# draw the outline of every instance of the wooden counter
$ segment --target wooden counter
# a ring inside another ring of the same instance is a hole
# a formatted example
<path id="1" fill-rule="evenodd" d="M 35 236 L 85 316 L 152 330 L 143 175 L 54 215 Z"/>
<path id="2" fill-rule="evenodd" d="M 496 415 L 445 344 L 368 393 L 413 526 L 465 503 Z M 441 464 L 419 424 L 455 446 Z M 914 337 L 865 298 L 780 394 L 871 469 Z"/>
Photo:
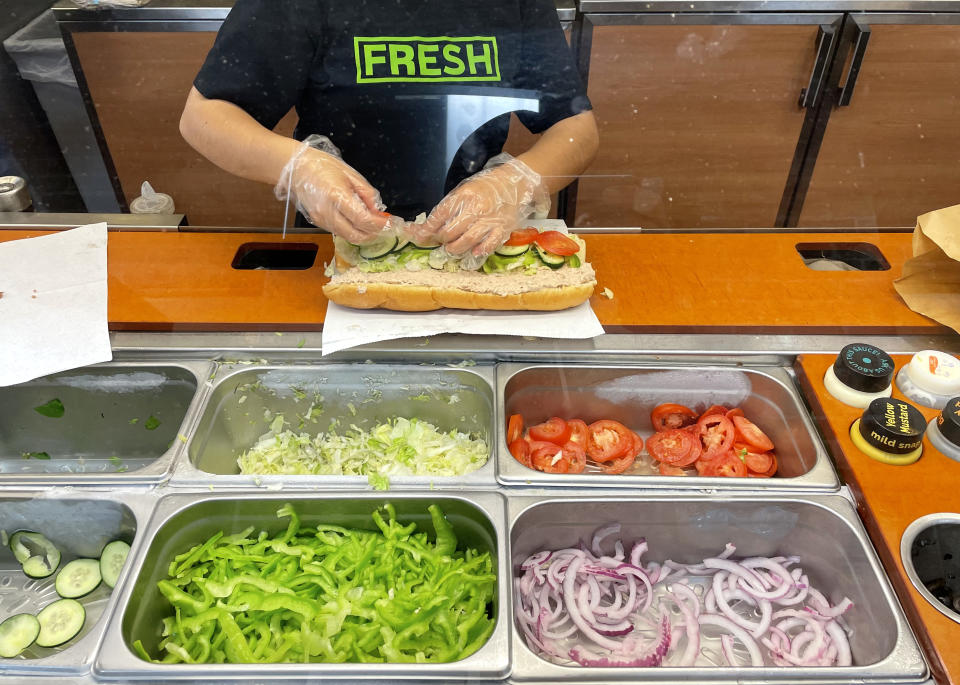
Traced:
<path id="1" fill-rule="evenodd" d="M 911 234 L 740 234 L 600 234 L 586 236 L 589 259 L 597 271 L 599 286 L 591 302 L 607 332 L 696 332 L 888 334 L 942 333 L 948 330 L 907 308 L 891 286 L 911 252 Z M 323 264 L 332 258 L 332 242 L 326 234 L 288 236 L 286 242 L 313 242 L 319 248 L 314 268 L 293 271 L 237 270 L 230 266 L 240 245 L 253 242 L 282 243 L 280 235 L 243 233 L 111 232 L 109 236 L 109 317 L 113 330 L 319 330 L 325 313 Z M 808 269 L 795 249 L 798 243 L 853 243 L 873 243 L 892 266 L 890 270 L 867 272 L 824 272 Z M 40 232 L 0 231 L 0 241 L 29 237 Z M 611 300 L 599 293 L 607 287 L 614 294 Z"/>
<path id="2" fill-rule="evenodd" d="M 906 466 L 887 465 L 869 458 L 855 448 L 849 434 L 850 426 L 860 416 L 861 411 L 843 404 L 827 393 L 822 378 L 836 357 L 829 355 L 814 355 L 800 357 L 796 368 L 817 422 L 830 446 L 840 473 L 857 500 L 859 510 L 889 576 L 929 660 L 937 683 L 960 683 L 960 625 L 937 611 L 911 584 L 904 570 L 900 556 L 900 540 L 907 526 L 922 515 L 945 512 L 960 512 L 960 497 L 956 485 L 960 480 L 960 464 L 938 452 L 925 436 L 923 443 L 923 455 L 916 463 Z M 898 370 L 909 361 L 910 356 L 896 355 L 894 359 Z M 939 413 L 915 404 L 928 420 Z M 894 397 L 904 399 L 894 384 Z"/>

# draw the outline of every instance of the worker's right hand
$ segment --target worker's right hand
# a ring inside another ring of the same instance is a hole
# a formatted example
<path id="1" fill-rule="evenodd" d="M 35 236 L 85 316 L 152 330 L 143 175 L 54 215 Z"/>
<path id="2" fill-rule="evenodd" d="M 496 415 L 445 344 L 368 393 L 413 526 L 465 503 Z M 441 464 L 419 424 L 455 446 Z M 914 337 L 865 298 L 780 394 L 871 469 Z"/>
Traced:
<path id="1" fill-rule="evenodd" d="M 353 244 L 363 244 L 374 240 L 388 224 L 389 216 L 382 211 L 384 207 L 379 194 L 361 174 L 344 162 L 337 155 L 312 147 L 313 142 L 309 138 L 284 169 L 275 191 L 278 199 L 285 200 L 288 187 L 295 199 L 298 210 L 313 224 L 345 239 Z"/>

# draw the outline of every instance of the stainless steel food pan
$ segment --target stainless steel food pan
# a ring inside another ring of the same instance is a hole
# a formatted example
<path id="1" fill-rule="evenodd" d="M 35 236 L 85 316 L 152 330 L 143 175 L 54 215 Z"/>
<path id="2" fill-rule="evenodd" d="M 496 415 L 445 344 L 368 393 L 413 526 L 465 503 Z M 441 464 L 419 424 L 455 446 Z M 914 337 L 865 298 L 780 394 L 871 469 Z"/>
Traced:
<path id="1" fill-rule="evenodd" d="M 405 493 L 333 493 L 269 495 L 255 494 L 233 496 L 173 495 L 160 498 L 144 539 L 151 541 L 135 554 L 130 579 L 121 592 L 118 607 L 94 666 L 94 673 L 104 678 L 213 680 L 226 679 L 352 678 L 447 679 L 457 680 L 498 679 L 508 675 L 511 624 L 509 606 L 509 570 L 505 520 L 505 501 L 501 495 L 489 492 L 460 495 L 421 491 Z M 276 533 L 287 525 L 275 515 L 278 508 L 288 501 L 293 504 L 305 525 L 320 522 L 372 530 L 371 513 L 384 502 L 392 502 L 401 521 L 416 521 L 425 531 L 433 530 L 427 508 L 432 502 L 439 505 L 453 525 L 461 544 L 490 552 L 497 557 L 497 625 L 487 644 L 465 660 L 448 664 L 257 664 L 214 665 L 154 664 L 142 660 L 129 649 L 133 641 L 139 638 L 154 655 L 160 634 L 160 620 L 171 609 L 155 585 L 164 577 L 170 560 L 219 531 L 238 532 L 250 525 Z"/>
<path id="2" fill-rule="evenodd" d="M 667 559 L 690 564 L 721 552 L 728 541 L 736 545 L 736 557 L 797 555 L 811 582 L 834 603 L 848 595 L 855 604 L 843 617 L 851 629 L 850 641 L 854 666 L 841 668 L 668 668 L 629 669 L 562 666 L 545 661 L 528 648 L 516 628 L 513 637 L 513 681 L 558 682 L 562 681 L 671 683 L 686 682 L 761 683 L 813 682 L 822 683 L 913 683 L 925 681 L 928 668 L 852 505 L 840 496 L 710 498 L 655 495 L 642 500 L 625 498 L 577 499 L 513 497 L 508 500 L 512 571 L 531 554 L 544 549 L 558 549 L 576 545 L 582 538 L 589 545 L 594 530 L 610 522 L 622 523 L 621 538 L 627 546 L 644 537 L 650 545 L 644 559 L 661 562 Z"/>
<path id="3" fill-rule="evenodd" d="M 91 366 L 49 376 L 25 383 L 0 389 L 0 483 L 35 484 L 102 484 L 161 480 L 171 469 L 175 453 L 184 446 L 178 436 L 185 434 L 191 411 L 199 404 L 200 390 L 212 367 L 208 362 L 123 362 Z M 45 416 L 35 409 L 58 399 L 64 408 L 61 417 Z"/>
<path id="4" fill-rule="evenodd" d="M 278 414 L 284 415 L 286 428 L 315 435 L 334 426 L 341 432 L 353 425 L 367 429 L 391 417 L 421 418 L 446 431 L 455 430 L 481 436 L 492 451 L 497 439 L 494 416 L 493 366 L 477 366 L 470 369 L 417 365 L 357 364 L 321 364 L 313 366 L 238 366 L 223 368 L 204 406 L 186 451 L 178 461 L 172 483 L 180 485 L 214 484 L 219 487 L 318 487 L 329 488 L 369 486 L 366 476 L 260 475 L 240 475 L 236 458 L 256 444 Z M 390 479 L 390 487 L 496 487 L 495 462 L 491 454 L 481 469 L 458 477 L 432 477 L 397 476 Z"/>
<path id="5" fill-rule="evenodd" d="M 502 428 L 498 444 L 498 480 L 505 485 L 584 486 L 675 489 L 680 488 L 754 490 L 758 488 L 813 491 L 838 491 L 839 479 L 797 394 L 788 370 L 775 366 L 752 368 L 737 366 L 647 366 L 539 365 L 503 364 L 498 367 L 499 426 L 513 413 L 522 414 L 528 426 L 556 416 L 568 419 L 579 418 L 589 423 L 601 419 L 615 419 L 647 438 L 653 433 L 650 411 L 660 403 L 677 402 L 701 411 L 714 404 L 742 407 L 747 416 L 761 427 L 773 441 L 780 466 L 777 476 L 767 479 L 741 478 L 669 477 L 658 474 L 646 456 L 625 474 L 611 475 L 595 470 L 576 475 L 543 473 L 523 466 L 510 455 Z"/>
<path id="6" fill-rule="evenodd" d="M 901 539 L 900 552 L 901 562 L 908 577 L 916 589 L 935 609 L 955 622 L 960 623 L 960 513 L 936 513 L 920 517 L 907 527 Z"/>
<path id="7" fill-rule="evenodd" d="M 19 530 L 42 532 L 62 553 L 61 566 L 78 557 L 98 558 L 105 544 L 116 539 L 126 540 L 135 550 L 139 539 L 138 532 L 147 524 L 154 499 L 148 496 L 131 494 L 111 495 L 104 493 L 61 493 L 57 495 L 32 497 L 28 494 L 9 492 L 0 499 L 0 528 L 9 534 Z M 86 611 L 85 624 L 80 634 L 62 646 L 54 648 L 31 647 L 18 657 L 0 660 L 0 673 L 13 676 L 89 673 L 97 646 L 105 630 L 118 596 L 129 574 L 129 562 L 112 593 L 104 584 L 80 600 Z M 19 613 L 35 613 L 59 597 L 54 588 L 56 574 L 41 580 L 27 578 L 6 545 L 0 547 L 0 620 Z"/>

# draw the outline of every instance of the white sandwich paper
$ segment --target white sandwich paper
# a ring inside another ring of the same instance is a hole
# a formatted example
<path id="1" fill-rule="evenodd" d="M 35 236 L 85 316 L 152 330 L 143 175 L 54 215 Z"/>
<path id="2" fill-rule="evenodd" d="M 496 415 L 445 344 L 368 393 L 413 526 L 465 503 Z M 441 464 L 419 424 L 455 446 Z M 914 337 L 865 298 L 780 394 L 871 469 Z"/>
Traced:
<path id="1" fill-rule="evenodd" d="M 429 312 L 398 312 L 380 309 L 362 310 L 343 307 L 329 301 L 322 331 L 322 356 L 356 346 L 393 339 L 430 336 L 445 333 L 458 333 L 482 335 L 504 335 L 572 339 L 592 338 L 603 334 L 604 330 L 588 301 L 571 309 L 554 312 L 529 312 L 478 310 L 440 310 Z"/>
<path id="2" fill-rule="evenodd" d="M 0 386 L 12 385 L 57 372 L 110 360 L 112 356 L 107 323 L 107 224 L 99 223 L 38 237 L 0 243 Z"/>

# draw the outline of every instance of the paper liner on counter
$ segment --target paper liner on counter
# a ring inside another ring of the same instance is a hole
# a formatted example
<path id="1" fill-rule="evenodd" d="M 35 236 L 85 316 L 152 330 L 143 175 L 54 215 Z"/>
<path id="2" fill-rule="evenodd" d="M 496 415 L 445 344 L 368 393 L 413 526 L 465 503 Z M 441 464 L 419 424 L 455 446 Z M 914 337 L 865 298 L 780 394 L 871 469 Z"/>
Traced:
<path id="1" fill-rule="evenodd" d="M 960 204 L 931 212 L 918 217 L 913 239 L 913 257 L 905 262 L 901 277 L 894 282 L 895 289 L 911 309 L 955 330 L 960 332 Z"/>

